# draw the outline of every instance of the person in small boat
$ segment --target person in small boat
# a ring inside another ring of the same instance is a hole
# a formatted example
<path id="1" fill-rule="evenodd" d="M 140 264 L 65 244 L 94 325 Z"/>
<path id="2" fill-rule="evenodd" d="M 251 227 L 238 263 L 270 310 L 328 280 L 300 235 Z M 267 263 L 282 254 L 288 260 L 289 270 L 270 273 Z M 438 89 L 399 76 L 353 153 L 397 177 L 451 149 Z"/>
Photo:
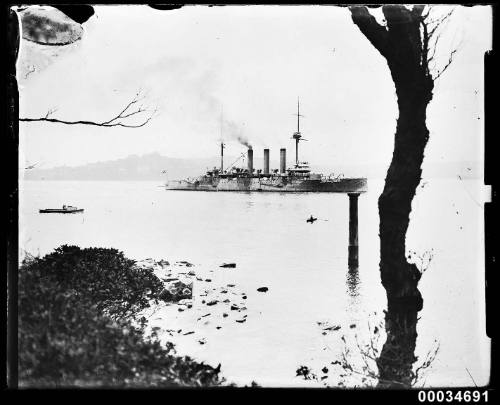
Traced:
<path id="1" fill-rule="evenodd" d="M 306 222 L 312 223 L 318 219 L 316 218 L 315 218 L 311 215 L 309 219 L 308 218 Z"/>
<path id="2" fill-rule="evenodd" d="M 63 205 L 63 209 L 66 209 L 67 208 L 66 205 Z"/>

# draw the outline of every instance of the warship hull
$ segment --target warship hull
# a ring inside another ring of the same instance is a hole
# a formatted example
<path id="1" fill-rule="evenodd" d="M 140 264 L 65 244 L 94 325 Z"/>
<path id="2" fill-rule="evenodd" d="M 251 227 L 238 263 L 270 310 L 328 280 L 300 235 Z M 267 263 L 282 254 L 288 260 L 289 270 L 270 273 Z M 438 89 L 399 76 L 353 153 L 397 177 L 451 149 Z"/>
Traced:
<path id="1" fill-rule="evenodd" d="M 340 193 L 359 192 L 363 192 L 367 191 L 367 182 L 366 178 L 353 178 L 334 180 L 291 179 L 287 176 L 265 177 L 247 177 L 225 178 L 214 178 L 206 176 L 192 181 L 186 180 L 177 180 L 169 181 L 166 185 L 166 190 L 207 191 L 248 192 L 256 191 L 259 192 L 336 192 Z"/>
<path id="2" fill-rule="evenodd" d="M 264 161 L 263 169 L 255 171 L 253 163 L 254 152 L 251 145 L 244 143 L 248 146 L 247 157 L 247 168 L 235 168 L 235 161 L 228 169 L 224 170 L 224 152 L 225 144 L 221 141 L 221 163 L 220 168 L 215 167 L 211 170 L 207 170 L 206 174 L 196 178 L 168 181 L 165 187 L 169 190 L 226 192 L 317 192 L 342 193 L 361 193 L 367 191 L 367 178 L 345 178 L 342 173 L 334 177 L 333 173 L 327 177 L 319 173 L 312 173 L 307 162 L 299 161 L 299 142 L 304 140 L 300 131 L 300 116 L 299 104 L 297 104 L 297 130 L 292 137 L 295 141 L 295 164 L 287 169 L 286 160 L 286 148 L 280 148 L 280 165 L 279 169 L 270 170 L 270 149 L 264 149 Z"/>

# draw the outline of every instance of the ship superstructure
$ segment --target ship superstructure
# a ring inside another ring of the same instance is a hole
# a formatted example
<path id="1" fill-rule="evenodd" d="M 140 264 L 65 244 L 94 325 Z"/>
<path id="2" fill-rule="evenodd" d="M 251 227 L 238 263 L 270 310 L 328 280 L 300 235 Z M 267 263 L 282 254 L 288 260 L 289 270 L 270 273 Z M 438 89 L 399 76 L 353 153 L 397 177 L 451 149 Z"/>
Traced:
<path id="1" fill-rule="evenodd" d="M 224 152 L 225 144 L 221 140 L 221 162 L 220 167 L 209 170 L 203 175 L 193 179 L 173 180 L 167 182 L 166 189 L 171 190 L 216 191 L 253 191 L 276 192 L 340 192 L 346 193 L 367 191 L 367 178 L 346 178 L 342 175 L 332 176 L 324 176 L 323 174 L 311 172 L 308 162 L 299 161 L 299 142 L 308 140 L 303 138 L 300 129 L 300 106 L 298 101 L 297 106 L 297 131 L 293 133 L 292 137 L 295 141 L 295 163 L 290 167 L 286 168 L 286 148 L 280 148 L 280 165 L 279 169 L 270 170 L 270 149 L 264 149 L 264 155 L 263 169 L 254 169 L 253 149 L 249 147 L 247 151 L 247 168 L 235 167 L 235 162 L 224 170 Z"/>

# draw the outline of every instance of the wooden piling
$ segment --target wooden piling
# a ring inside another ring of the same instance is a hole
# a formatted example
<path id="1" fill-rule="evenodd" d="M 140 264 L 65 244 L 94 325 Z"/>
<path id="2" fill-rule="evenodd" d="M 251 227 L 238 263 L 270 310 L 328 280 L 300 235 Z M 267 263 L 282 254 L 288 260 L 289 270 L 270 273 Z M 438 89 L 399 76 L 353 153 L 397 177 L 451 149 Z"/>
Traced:
<path id="1" fill-rule="evenodd" d="M 358 255 L 359 251 L 358 240 L 358 198 L 361 193 L 348 193 L 349 201 L 349 234 L 348 257 L 348 268 L 358 268 Z"/>

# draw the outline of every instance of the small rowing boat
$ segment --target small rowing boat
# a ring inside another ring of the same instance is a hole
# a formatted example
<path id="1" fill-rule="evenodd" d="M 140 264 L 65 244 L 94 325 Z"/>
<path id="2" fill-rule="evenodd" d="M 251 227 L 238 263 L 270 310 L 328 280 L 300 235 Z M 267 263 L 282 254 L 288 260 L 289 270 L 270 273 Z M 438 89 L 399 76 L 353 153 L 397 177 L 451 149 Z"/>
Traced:
<path id="1" fill-rule="evenodd" d="M 41 209 L 40 208 L 39 213 L 79 213 L 84 211 L 84 209 L 71 206 L 63 205 L 63 207 L 62 208 L 46 209 Z"/>

